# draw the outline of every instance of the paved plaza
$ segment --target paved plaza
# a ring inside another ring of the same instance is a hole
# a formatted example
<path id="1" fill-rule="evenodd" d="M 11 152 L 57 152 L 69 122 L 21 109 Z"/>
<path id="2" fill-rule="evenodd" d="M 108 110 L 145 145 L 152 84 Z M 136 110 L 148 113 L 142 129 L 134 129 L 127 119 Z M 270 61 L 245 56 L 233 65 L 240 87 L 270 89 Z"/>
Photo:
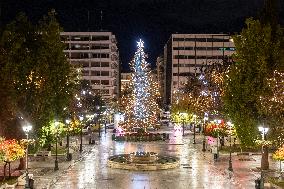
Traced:
<path id="1" fill-rule="evenodd" d="M 68 162 L 64 161 L 62 156 L 59 165 L 59 171 L 53 172 L 54 163 L 54 159 L 49 159 L 44 162 L 32 161 L 30 164 L 30 170 L 34 173 L 35 185 L 37 189 L 47 188 L 92 189 L 190 189 L 248 189 L 254 188 L 254 180 L 260 176 L 260 172 L 256 168 L 260 166 L 260 155 L 250 155 L 251 161 L 238 161 L 239 156 L 233 155 L 233 163 L 234 173 L 227 172 L 229 154 L 220 154 L 220 158 L 218 162 L 213 162 L 213 155 L 208 151 L 202 153 L 202 136 L 197 135 L 197 144 L 192 144 L 192 133 L 187 130 L 186 136 L 182 137 L 181 133 L 176 133 L 169 130 L 170 136 L 170 141 L 152 142 L 117 142 L 111 140 L 111 134 L 110 129 L 107 134 L 103 133 L 99 141 L 94 145 L 88 145 L 87 135 L 84 141 L 84 150 L 82 154 L 74 153 L 72 162 Z M 136 152 L 137 151 L 155 152 L 161 154 L 175 156 L 180 158 L 180 167 L 174 169 L 155 171 L 132 171 L 107 168 L 107 161 L 109 156 L 126 153 Z M 270 168 L 276 169 L 277 164 L 272 162 Z"/>

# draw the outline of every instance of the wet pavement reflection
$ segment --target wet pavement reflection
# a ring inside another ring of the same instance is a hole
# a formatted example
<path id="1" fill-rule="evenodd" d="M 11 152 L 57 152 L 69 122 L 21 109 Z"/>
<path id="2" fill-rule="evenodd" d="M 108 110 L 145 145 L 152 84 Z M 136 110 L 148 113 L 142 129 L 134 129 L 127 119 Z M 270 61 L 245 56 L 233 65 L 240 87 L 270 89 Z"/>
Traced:
<path id="1" fill-rule="evenodd" d="M 146 142 L 142 143 L 136 142 L 116 142 L 111 140 L 111 133 L 103 134 L 98 145 L 88 145 L 84 146 L 86 152 L 83 156 L 81 161 L 77 163 L 62 174 L 50 188 L 89 189 L 155 189 L 199 189 L 203 188 L 214 189 L 231 189 L 240 188 L 238 184 L 228 177 L 224 172 L 219 170 L 212 164 L 208 160 L 200 149 L 196 149 L 191 140 L 192 136 L 188 135 L 183 138 L 180 133 L 176 133 L 172 132 L 170 136 L 171 141 L 165 142 Z M 109 156 L 126 153 L 136 152 L 137 151 L 155 152 L 159 154 L 166 154 L 180 158 L 180 167 L 174 169 L 155 171 L 133 171 L 113 169 L 107 167 L 107 161 Z"/>

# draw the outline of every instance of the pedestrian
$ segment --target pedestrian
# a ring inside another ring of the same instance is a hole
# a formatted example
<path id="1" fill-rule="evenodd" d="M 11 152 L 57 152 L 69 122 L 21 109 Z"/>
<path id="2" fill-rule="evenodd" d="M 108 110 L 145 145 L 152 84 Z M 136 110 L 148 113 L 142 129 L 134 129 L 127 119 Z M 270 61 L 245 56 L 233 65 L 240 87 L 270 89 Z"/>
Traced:
<path id="1" fill-rule="evenodd" d="M 214 145 L 212 148 L 212 150 L 214 161 L 217 161 L 218 155 L 218 150 L 217 146 Z"/>

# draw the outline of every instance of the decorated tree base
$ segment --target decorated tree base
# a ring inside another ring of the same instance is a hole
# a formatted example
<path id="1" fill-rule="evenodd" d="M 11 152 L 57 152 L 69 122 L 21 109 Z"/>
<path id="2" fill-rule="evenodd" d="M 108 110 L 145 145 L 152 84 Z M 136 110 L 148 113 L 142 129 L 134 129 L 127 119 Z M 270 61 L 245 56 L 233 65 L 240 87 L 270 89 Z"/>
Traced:
<path id="1" fill-rule="evenodd" d="M 169 134 L 167 133 L 129 133 L 125 134 L 113 134 L 112 136 L 112 140 L 115 141 L 121 141 L 138 142 L 142 141 L 146 142 L 157 141 L 162 141 L 169 140 Z"/>

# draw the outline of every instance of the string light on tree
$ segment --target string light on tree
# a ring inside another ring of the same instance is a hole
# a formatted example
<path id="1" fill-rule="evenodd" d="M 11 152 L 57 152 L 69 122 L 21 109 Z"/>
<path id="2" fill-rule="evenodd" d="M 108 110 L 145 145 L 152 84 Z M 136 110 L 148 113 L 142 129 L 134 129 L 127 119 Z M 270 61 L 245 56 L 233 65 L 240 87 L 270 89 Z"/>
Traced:
<path id="1" fill-rule="evenodd" d="M 146 55 L 144 49 L 144 42 L 140 39 L 137 43 L 137 51 L 136 51 L 133 59 L 130 63 L 130 65 L 132 72 L 129 89 L 129 93 L 122 98 L 122 102 L 124 106 L 125 116 L 125 121 L 121 124 L 122 128 L 126 131 L 130 131 L 134 128 L 141 128 L 145 131 L 148 128 L 156 125 L 157 121 L 157 116 L 159 112 L 157 101 L 159 94 L 157 84 L 153 79 L 153 77 L 149 68 L 149 64 L 145 61 Z"/>

